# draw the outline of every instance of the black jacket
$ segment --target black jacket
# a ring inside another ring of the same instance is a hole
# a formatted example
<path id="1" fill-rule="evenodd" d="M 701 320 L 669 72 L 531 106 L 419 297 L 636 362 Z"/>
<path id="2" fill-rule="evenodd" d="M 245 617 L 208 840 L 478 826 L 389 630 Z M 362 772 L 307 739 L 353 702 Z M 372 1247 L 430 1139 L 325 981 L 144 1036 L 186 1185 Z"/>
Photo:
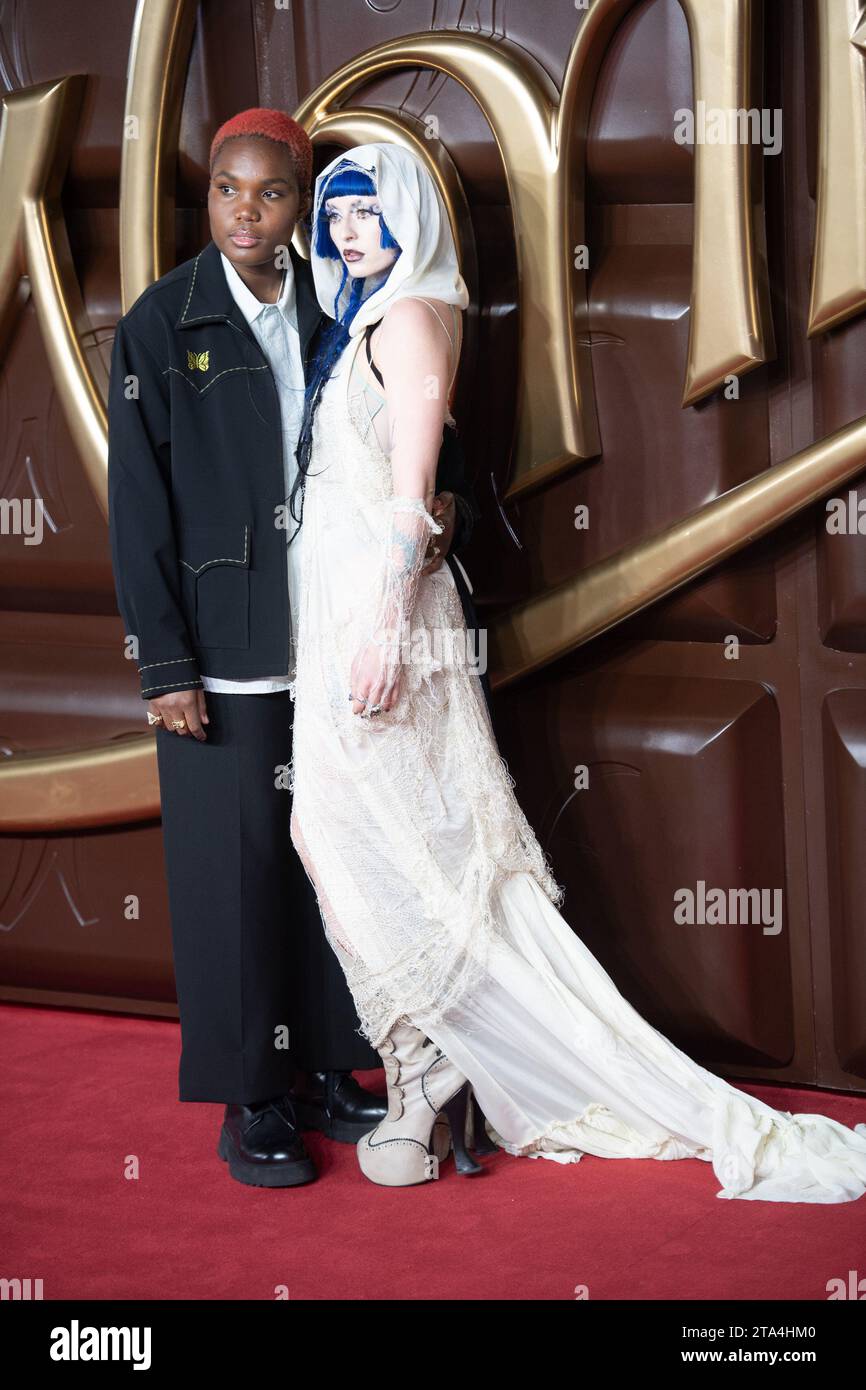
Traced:
<path id="1" fill-rule="evenodd" d="M 290 630 L 286 530 L 275 525 L 276 509 L 285 503 L 281 415 L 276 385 L 268 362 L 232 295 L 214 241 L 149 286 L 118 323 L 113 348 L 109 392 L 109 526 L 117 601 L 128 638 L 134 637 L 143 700 L 176 690 L 202 687 L 201 673 L 236 680 L 288 671 Z M 461 447 L 452 438 L 441 454 L 435 488 L 461 494 L 453 551 L 467 543 L 478 509 L 465 473 Z M 317 301 L 310 265 L 292 249 L 300 343 L 306 372 L 317 333 L 326 320 Z M 475 625 L 474 610 L 458 566 L 452 567 L 470 627 Z"/>

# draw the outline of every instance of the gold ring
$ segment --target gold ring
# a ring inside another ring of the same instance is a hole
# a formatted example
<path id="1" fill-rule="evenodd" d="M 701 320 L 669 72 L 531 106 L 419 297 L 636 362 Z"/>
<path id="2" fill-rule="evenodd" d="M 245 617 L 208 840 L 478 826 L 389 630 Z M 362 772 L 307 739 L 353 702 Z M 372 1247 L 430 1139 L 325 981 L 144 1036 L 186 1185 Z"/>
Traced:
<path id="1" fill-rule="evenodd" d="M 172 728 L 176 729 L 180 729 L 186 727 L 186 723 L 185 719 L 181 719 L 172 722 Z"/>

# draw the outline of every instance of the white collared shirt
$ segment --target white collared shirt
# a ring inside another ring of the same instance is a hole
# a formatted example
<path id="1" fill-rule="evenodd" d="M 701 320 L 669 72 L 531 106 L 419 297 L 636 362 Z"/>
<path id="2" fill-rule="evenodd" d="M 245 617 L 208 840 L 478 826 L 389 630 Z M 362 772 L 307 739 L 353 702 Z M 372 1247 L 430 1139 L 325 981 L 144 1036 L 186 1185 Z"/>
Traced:
<path id="1" fill-rule="evenodd" d="M 303 416 L 305 383 L 297 317 L 295 282 L 293 267 L 290 258 L 284 273 L 284 280 L 278 301 L 272 305 L 260 302 L 246 285 L 228 258 L 221 252 L 221 260 L 230 291 L 268 360 L 276 383 L 282 420 L 284 481 L 286 506 L 297 471 L 296 450 Z M 301 535 L 288 550 L 288 569 L 290 644 L 289 672 L 280 675 L 239 680 L 231 680 L 201 675 L 204 690 L 234 693 L 265 693 L 287 689 L 294 674 L 296 618 L 295 597 L 298 556 Z M 288 543 L 296 524 L 287 513 L 286 539 Z"/>

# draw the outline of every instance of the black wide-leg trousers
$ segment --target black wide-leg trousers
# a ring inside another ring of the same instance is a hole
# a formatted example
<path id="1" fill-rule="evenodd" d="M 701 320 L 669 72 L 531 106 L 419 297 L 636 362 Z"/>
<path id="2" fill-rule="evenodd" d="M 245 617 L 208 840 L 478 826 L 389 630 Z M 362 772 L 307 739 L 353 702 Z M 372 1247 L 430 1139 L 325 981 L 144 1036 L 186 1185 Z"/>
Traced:
<path id="1" fill-rule="evenodd" d="M 179 1073 L 179 1100 L 249 1104 L 288 1091 L 296 1066 L 310 1070 L 352 1070 L 379 1066 L 379 1056 L 358 1033 L 359 1021 L 342 969 L 325 935 L 314 891 L 290 838 L 291 793 L 284 787 L 291 750 L 293 707 L 288 691 L 265 694 L 205 693 L 209 721 L 206 742 L 158 728 L 156 734 L 164 845 L 182 1045 Z"/>

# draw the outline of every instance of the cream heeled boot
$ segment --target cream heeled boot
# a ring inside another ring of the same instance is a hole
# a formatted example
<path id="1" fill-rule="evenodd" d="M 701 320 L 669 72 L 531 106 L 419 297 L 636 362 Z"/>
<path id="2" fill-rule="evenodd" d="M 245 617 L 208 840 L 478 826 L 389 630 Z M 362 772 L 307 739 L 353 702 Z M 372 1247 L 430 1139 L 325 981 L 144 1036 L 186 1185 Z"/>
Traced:
<path id="1" fill-rule="evenodd" d="M 484 1171 L 466 1150 L 467 1106 L 470 1090 L 466 1077 L 422 1031 L 402 1021 L 395 1026 L 379 1050 L 386 1074 L 388 1111 L 381 1123 L 357 1142 L 358 1162 L 366 1178 L 380 1185 L 393 1186 L 416 1185 L 439 1177 L 439 1163 L 449 1155 L 453 1140 L 458 1171 L 467 1175 Z M 473 1095 L 473 1115 L 479 1142 L 474 1146 L 481 1152 L 495 1151 L 484 1130 L 483 1116 Z"/>

